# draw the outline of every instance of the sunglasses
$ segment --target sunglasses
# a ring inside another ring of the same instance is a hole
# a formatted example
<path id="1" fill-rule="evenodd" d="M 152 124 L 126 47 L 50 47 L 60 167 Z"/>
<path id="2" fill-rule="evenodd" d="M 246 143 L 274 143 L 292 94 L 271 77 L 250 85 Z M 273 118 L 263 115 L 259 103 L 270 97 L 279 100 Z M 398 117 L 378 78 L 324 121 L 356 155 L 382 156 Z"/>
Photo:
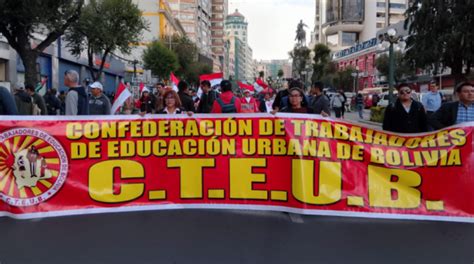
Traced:
<path id="1" fill-rule="evenodd" d="M 407 89 L 404 89 L 399 91 L 401 95 L 402 94 L 411 94 L 412 91 Z"/>

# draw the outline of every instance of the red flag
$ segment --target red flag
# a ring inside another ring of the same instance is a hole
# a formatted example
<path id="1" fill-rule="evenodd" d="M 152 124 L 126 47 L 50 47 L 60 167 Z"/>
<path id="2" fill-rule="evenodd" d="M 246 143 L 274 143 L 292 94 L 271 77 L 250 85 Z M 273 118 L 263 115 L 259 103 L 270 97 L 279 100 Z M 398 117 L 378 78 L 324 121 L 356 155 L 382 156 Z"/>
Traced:
<path id="1" fill-rule="evenodd" d="M 253 92 L 254 94 L 255 90 L 253 86 L 254 85 L 249 84 L 241 83 L 243 82 L 238 82 L 238 84 L 239 88 L 243 91 L 247 90 L 251 92 L 252 94 Z"/>
<path id="2" fill-rule="evenodd" d="M 170 77 L 171 83 L 172 81 L 172 86 L 174 91 L 178 92 L 178 85 L 180 81 L 174 74 L 175 73 L 171 72 Z"/>
<path id="3" fill-rule="evenodd" d="M 211 87 L 218 85 L 220 85 L 220 83 L 223 79 L 223 73 L 221 72 L 219 73 L 214 73 L 205 75 L 201 75 L 200 78 L 200 82 L 204 81 L 205 80 L 209 81 L 211 83 Z"/>
<path id="4" fill-rule="evenodd" d="M 120 82 L 118 88 L 117 86 L 117 91 L 114 100 L 114 102 L 111 109 L 111 113 L 114 114 L 115 114 L 128 98 L 132 96 L 132 94 L 129 90 L 123 83 L 124 82 Z"/>

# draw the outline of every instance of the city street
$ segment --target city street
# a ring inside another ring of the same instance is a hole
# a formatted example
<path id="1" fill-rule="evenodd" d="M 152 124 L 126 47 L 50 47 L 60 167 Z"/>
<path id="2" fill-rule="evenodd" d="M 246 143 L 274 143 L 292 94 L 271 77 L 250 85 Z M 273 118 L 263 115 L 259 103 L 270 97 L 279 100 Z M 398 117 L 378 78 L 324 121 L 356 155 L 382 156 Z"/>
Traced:
<path id="1" fill-rule="evenodd" d="M 474 242 L 474 224 L 421 221 L 408 221 L 373 219 L 289 215 L 285 213 L 225 210 L 174 210 L 170 211 L 141 212 L 63 217 L 35 220 L 15 220 L 7 218 L 0 218 L 0 232 L 2 236 L 0 244 L 0 264 L 32 263 L 171 263 L 219 263 L 247 263 L 251 264 L 260 263 L 312 263 L 395 263 L 472 263 L 474 256 L 471 249 Z"/>
<path id="2" fill-rule="evenodd" d="M 350 112 L 346 112 L 344 120 L 351 122 L 354 122 L 360 124 L 361 126 L 368 127 L 374 129 L 382 129 L 382 124 L 377 123 L 373 122 L 370 121 L 370 109 L 364 109 L 364 114 L 363 112 L 364 119 L 363 121 L 359 119 L 359 117 L 358 112 L 354 111 Z M 334 116 L 334 111 L 332 114 L 333 118 Z"/>

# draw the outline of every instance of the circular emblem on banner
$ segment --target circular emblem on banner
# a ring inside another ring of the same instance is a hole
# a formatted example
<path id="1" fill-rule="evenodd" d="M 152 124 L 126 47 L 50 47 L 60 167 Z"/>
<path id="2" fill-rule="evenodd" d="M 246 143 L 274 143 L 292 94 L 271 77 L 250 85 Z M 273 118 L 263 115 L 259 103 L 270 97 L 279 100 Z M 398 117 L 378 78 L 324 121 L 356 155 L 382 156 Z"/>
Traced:
<path id="1" fill-rule="evenodd" d="M 43 131 L 32 128 L 16 128 L 0 133 L 0 199 L 6 203 L 13 206 L 31 206 L 45 201 L 53 196 L 62 186 L 66 180 L 68 169 L 68 161 L 66 153 L 64 149 L 56 139 Z"/>

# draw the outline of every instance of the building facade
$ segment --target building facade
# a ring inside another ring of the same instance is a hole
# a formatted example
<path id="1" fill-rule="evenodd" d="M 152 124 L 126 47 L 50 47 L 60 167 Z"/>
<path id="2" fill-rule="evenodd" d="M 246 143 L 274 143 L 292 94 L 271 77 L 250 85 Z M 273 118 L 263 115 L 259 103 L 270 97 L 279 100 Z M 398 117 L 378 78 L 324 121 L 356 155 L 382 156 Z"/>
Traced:
<path id="1" fill-rule="evenodd" d="M 254 71 L 255 67 L 253 59 L 253 52 L 248 43 L 248 23 L 243 15 L 236 10 L 234 13 L 228 15 L 225 21 L 225 40 L 229 46 L 229 50 L 228 71 L 225 72 L 225 77 L 228 78 L 232 77 L 234 80 L 253 82 L 255 75 Z"/>
<path id="2" fill-rule="evenodd" d="M 211 47 L 212 43 L 211 28 L 211 23 L 212 5 L 211 0 L 167 0 L 175 18 L 179 20 L 188 38 L 196 44 L 200 54 L 209 58 L 212 58 L 212 54 Z"/>
<path id="3" fill-rule="evenodd" d="M 317 42 L 326 44 L 334 51 L 339 51 L 371 39 L 375 37 L 377 31 L 391 25 L 399 22 L 405 19 L 404 14 L 411 0 L 317 0 L 317 22 L 314 31 L 315 38 L 318 36 Z"/>
<path id="4" fill-rule="evenodd" d="M 213 63 L 213 68 L 214 72 L 225 72 L 226 50 L 228 48 L 224 40 L 225 34 L 224 29 L 224 25 L 226 17 L 228 13 L 228 0 L 212 0 L 211 29 L 211 38 L 212 36 L 211 44 Z"/>

